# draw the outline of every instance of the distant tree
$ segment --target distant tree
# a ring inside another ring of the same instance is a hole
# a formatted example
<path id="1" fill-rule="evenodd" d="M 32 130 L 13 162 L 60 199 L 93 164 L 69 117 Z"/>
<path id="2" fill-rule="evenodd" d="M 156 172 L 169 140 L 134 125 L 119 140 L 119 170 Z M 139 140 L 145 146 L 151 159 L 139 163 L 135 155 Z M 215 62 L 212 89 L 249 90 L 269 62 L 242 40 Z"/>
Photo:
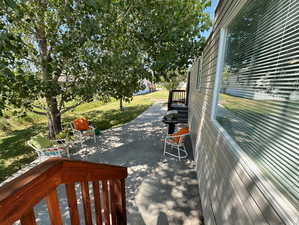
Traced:
<path id="1" fill-rule="evenodd" d="M 141 80 L 145 78 L 149 78 L 151 75 L 144 65 L 144 57 L 140 48 L 140 44 L 132 37 L 130 28 L 131 24 L 124 18 L 120 17 L 114 23 L 114 33 L 111 37 L 111 44 L 105 49 L 105 53 L 102 53 L 101 60 L 101 65 L 97 74 L 101 75 L 96 79 L 103 81 L 98 85 L 99 89 L 99 93 L 101 92 L 108 96 L 115 98 L 120 102 L 120 110 L 124 111 L 123 103 L 131 101 L 133 94 L 142 88 Z M 113 12 L 120 15 L 124 9 L 118 5 L 113 5 L 114 9 Z"/>
<path id="2" fill-rule="evenodd" d="M 101 85 L 100 90 L 104 89 L 107 95 L 116 99 L 120 101 L 120 110 L 122 111 L 124 110 L 123 103 L 131 101 L 133 94 L 142 88 L 142 84 L 141 81 L 144 77 L 148 76 L 149 72 L 145 69 L 142 63 L 139 58 L 138 54 L 134 55 L 134 51 L 128 52 L 123 52 L 121 53 L 116 50 L 107 58 L 104 57 L 105 67 L 107 67 L 107 71 L 106 74 L 110 74 L 105 83 L 105 86 Z"/>
<path id="3" fill-rule="evenodd" d="M 182 72 L 176 71 L 168 72 L 167 76 L 162 78 L 162 80 L 161 85 L 168 90 L 173 90 L 177 89 L 182 82 L 186 82 L 187 80 L 187 72 L 185 71 L 180 71 Z"/>

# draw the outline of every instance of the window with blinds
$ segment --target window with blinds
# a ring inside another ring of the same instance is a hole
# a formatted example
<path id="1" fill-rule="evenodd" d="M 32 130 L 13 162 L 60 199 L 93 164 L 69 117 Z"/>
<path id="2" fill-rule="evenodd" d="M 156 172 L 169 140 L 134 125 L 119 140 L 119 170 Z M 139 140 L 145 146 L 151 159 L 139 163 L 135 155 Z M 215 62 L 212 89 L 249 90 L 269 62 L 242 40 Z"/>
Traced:
<path id="1" fill-rule="evenodd" d="M 241 148 L 257 165 L 260 169 L 290 200 L 297 208 L 299 204 L 299 0 L 251 0 L 246 4 L 228 26 L 226 30 L 226 38 L 224 62 L 216 115 L 216 119 Z"/>

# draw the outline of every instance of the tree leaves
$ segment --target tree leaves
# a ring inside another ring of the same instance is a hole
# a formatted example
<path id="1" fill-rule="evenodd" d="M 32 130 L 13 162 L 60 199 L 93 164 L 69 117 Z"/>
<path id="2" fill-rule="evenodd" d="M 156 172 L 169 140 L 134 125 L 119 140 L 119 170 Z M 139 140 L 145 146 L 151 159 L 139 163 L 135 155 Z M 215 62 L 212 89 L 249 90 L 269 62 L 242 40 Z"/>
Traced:
<path id="1" fill-rule="evenodd" d="M 111 96 L 118 98 L 130 99 L 135 91 L 140 88 L 140 81 L 144 79 L 159 80 L 161 76 L 167 77 L 170 71 L 185 71 L 194 57 L 198 56 L 204 40 L 199 34 L 210 26 L 209 16 L 202 11 L 209 5 L 209 0 L 147 0 L 143 1 L 131 0 L 66 0 L 25 1 L 17 2 L 10 0 L 0 0 L 0 99 L 0 111 L 8 104 L 14 104 L 20 107 L 33 107 L 29 103 L 39 98 L 50 97 L 59 100 L 58 105 L 62 106 L 61 111 L 66 102 L 75 99 L 89 99 L 96 94 L 105 98 Z"/>

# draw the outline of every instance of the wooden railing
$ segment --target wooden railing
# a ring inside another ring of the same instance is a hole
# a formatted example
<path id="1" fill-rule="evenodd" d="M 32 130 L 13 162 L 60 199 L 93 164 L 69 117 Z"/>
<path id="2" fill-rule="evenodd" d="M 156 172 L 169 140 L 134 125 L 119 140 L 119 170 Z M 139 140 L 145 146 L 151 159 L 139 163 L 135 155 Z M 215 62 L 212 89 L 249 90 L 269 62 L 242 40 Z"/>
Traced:
<path id="1" fill-rule="evenodd" d="M 73 225 L 80 225 L 80 215 L 78 210 L 75 183 L 79 182 L 81 193 L 81 198 L 83 205 L 85 224 L 90 225 L 94 224 L 101 225 L 105 222 L 105 225 L 126 225 L 125 192 L 125 179 L 127 176 L 127 169 L 123 167 L 92 163 L 81 161 L 74 161 L 63 159 L 50 159 L 26 173 L 0 188 L 0 225 L 9 225 L 19 220 L 22 225 L 35 225 L 36 221 L 33 207 L 43 199 L 45 199 L 48 207 L 49 217 L 52 225 L 62 225 L 62 217 L 59 205 L 59 198 L 56 189 L 58 185 L 65 184 L 66 189 L 66 193 L 71 223 Z M 90 195 L 89 187 L 92 187 L 93 198 Z M 90 205 L 94 205 L 94 216 L 92 216 L 93 212 Z M 94 217 L 96 221 L 91 221 Z M 92 199 L 95 203 L 91 204 Z"/>
<path id="2" fill-rule="evenodd" d="M 187 102 L 186 91 L 184 90 L 171 90 L 170 92 L 169 90 L 168 106 L 168 110 L 172 110 L 172 106 L 173 104 L 177 104 L 179 103 L 183 104 L 187 106 Z"/>

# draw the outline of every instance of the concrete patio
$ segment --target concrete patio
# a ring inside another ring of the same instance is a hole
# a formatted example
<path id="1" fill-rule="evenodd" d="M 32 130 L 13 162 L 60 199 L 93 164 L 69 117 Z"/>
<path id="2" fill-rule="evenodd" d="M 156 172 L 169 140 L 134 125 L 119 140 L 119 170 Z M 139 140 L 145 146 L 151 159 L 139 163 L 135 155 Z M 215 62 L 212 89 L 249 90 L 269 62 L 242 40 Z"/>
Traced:
<path id="1" fill-rule="evenodd" d="M 151 107 L 136 119 L 125 125 L 120 127 L 103 131 L 99 137 L 96 146 L 91 140 L 86 142 L 84 148 L 80 149 L 80 143 L 72 152 L 72 159 L 82 159 L 94 162 L 118 165 L 127 167 L 129 175 L 126 181 L 127 213 L 128 225 L 196 225 L 201 224 L 201 210 L 197 179 L 192 159 L 180 161 L 167 157 L 163 157 L 163 145 L 161 141 L 166 132 L 166 127 L 161 121 L 162 117 L 166 110 L 159 102 Z M 64 224 L 69 224 L 69 214 L 66 199 L 64 198 L 65 192 L 64 186 L 61 186 L 57 188 L 60 196 L 60 207 L 64 220 Z M 46 224 L 49 219 L 47 213 L 47 208 L 44 201 L 43 201 L 35 207 L 36 218 L 42 224 Z M 82 206 L 79 202 L 79 210 L 82 211 Z M 77 187 L 77 194 L 79 194 L 79 184 Z"/>

